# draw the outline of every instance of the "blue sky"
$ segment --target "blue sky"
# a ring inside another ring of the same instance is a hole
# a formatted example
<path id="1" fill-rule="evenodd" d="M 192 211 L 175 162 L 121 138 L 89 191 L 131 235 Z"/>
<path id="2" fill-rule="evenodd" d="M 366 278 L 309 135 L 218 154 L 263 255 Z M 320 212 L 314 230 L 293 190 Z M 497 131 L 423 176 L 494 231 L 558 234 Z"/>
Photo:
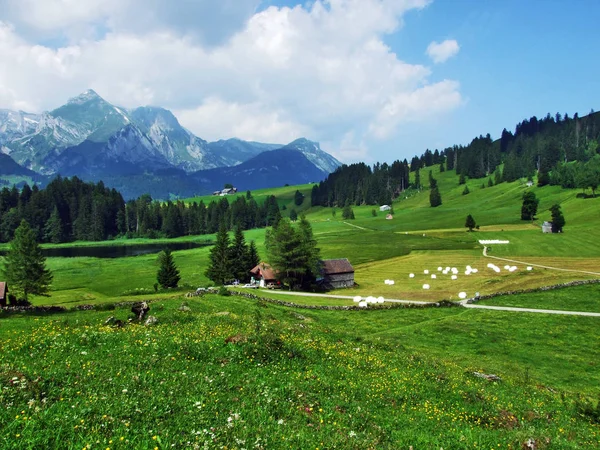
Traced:
<path id="1" fill-rule="evenodd" d="M 409 158 L 426 150 L 467 143 L 476 135 L 489 133 L 496 139 L 503 128 L 513 129 L 518 120 L 557 112 L 582 115 L 600 107 L 600 62 L 595 50 L 600 42 L 596 21 L 600 14 L 600 1 L 439 0 L 336 0 L 298 1 L 221 0 L 0 0 L 0 85 L 0 107 L 38 112 L 55 108 L 89 87 L 109 101 L 128 108 L 150 104 L 170 108 L 184 125 L 206 140 L 234 137 L 282 144 L 301 136 L 321 142 L 323 148 L 345 162 L 364 161 L 370 162 Z M 426 51 L 434 43 L 441 44 L 437 53 Z"/>

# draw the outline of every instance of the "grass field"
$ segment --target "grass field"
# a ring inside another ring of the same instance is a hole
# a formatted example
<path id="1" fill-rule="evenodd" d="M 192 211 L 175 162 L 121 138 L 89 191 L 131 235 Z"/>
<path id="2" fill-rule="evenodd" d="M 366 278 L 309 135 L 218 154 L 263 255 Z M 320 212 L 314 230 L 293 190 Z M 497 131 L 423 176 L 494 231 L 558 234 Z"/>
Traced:
<path id="1" fill-rule="evenodd" d="M 539 449 L 600 448 L 600 388 L 600 336 L 597 318 L 434 307 L 426 308 L 354 311 L 331 311 L 287 308 L 237 297 L 206 296 L 187 300 L 190 311 L 179 311 L 185 292 L 210 283 L 204 275 L 208 262 L 209 247 L 173 252 L 182 277 L 180 290 L 153 292 L 157 269 L 156 254 L 115 259 L 88 258 L 47 258 L 54 275 L 51 297 L 33 297 L 34 304 L 57 304 L 68 307 L 80 304 L 103 304 L 148 299 L 159 324 L 151 328 L 133 324 L 118 329 L 103 324 L 110 315 L 126 322 L 130 310 L 74 311 L 48 315 L 17 315 L 0 312 L 0 448 L 113 448 L 270 448 L 413 449 L 523 448 L 531 438 Z M 343 222 L 340 209 L 309 207 L 311 184 L 252 192 L 258 202 L 272 194 L 290 211 L 297 188 L 307 196 L 299 211 L 306 212 L 324 258 L 349 258 L 355 269 L 356 287 L 331 293 L 429 301 L 456 299 L 461 290 L 470 295 L 534 288 L 576 280 L 600 278 L 599 199 L 575 199 L 575 192 L 554 187 L 533 188 L 540 200 L 539 221 L 520 222 L 521 197 L 526 187 L 518 182 L 479 189 L 483 180 L 468 180 L 471 193 L 464 196 L 454 173 L 433 169 L 444 199 L 441 208 L 429 208 L 428 191 L 408 192 L 394 203 L 394 220 L 386 220 L 382 213 L 372 216 L 373 206 L 354 207 L 356 220 Z M 481 304 L 600 312 L 599 284 L 564 289 L 496 297 Z M 560 201 L 567 223 L 563 235 L 543 235 L 538 224 L 549 217 L 548 206 Z M 511 244 L 491 246 L 488 255 L 520 261 L 516 272 L 494 272 L 486 267 L 490 261 L 502 268 L 505 262 L 485 257 L 479 239 L 507 239 Z M 259 294 L 302 305 L 351 305 L 353 300 L 316 297 L 291 297 L 274 291 Z M 264 229 L 246 231 L 246 240 L 254 240 L 264 260 Z M 140 239 L 68 245 L 136 245 L 154 241 Z M 477 232 L 467 233 L 463 225 L 468 213 L 482 226 Z M 473 371 L 501 376 L 503 382 L 492 382 L 473 376 Z M 438 267 L 456 267 L 459 271 L 456 281 L 438 271 Z M 176 241 L 211 241 L 215 236 L 192 236 Z M 479 269 L 477 274 L 464 275 L 466 265 Z M 384 285 L 384 279 L 394 279 L 394 286 Z M 540 266 L 570 269 L 562 272 Z"/>
<path id="2" fill-rule="evenodd" d="M 17 449 L 26 448 L 323 448 L 521 448 L 531 438 L 539 448 L 599 448 L 600 428 L 592 422 L 600 378 L 597 366 L 600 359 L 597 321 L 591 318 L 530 316 L 450 308 L 377 311 L 335 311 L 293 310 L 234 297 L 209 296 L 188 302 L 191 312 L 178 311 L 181 300 L 159 299 L 150 306 L 159 323 L 151 328 L 133 324 L 120 329 L 102 325 L 109 315 L 125 320 L 128 310 L 74 312 L 34 317 L 0 316 L 0 420 L 2 424 L 1 447 Z M 474 371 L 497 374 L 503 382 L 490 382 L 473 376 Z"/>

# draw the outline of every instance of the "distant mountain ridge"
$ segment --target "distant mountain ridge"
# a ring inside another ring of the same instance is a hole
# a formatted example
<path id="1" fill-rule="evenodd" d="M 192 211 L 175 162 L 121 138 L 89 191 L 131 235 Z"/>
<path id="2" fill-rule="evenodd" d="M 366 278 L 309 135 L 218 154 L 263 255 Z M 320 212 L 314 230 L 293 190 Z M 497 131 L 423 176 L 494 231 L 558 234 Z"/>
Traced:
<path id="1" fill-rule="evenodd" d="M 302 138 L 286 145 L 249 142 L 234 138 L 215 142 L 208 142 L 198 137 L 182 126 L 171 112 L 161 107 L 145 106 L 131 110 L 110 104 L 90 88 L 56 109 L 39 114 L 31 114 L 20 111 L 0 110 L 0 152 L 10 156 L 11 160 L 23 168 L 45 175 L 74 175 L 94 181 L 112 179 L 116 181 L 121 177 L 147 175 L 148 183 L 135 183 L 140 187 L 128 189 L 131 195 L 140 195 L 146 188 L 164 197 L 193 194 L 210 191 L 232 181 L 226 177 L 237 177 L 246 184 L 245 189 L 255 189 L 257 185 L 284 183 L 318 181 L 341 165 L 335 158 L 320 149 L 319 144 Z M 272 164 L 263 158 L 249 165 L 265 165 L 270 168 L 256 173 L 270 173 L 270 177 L 243 176 L 250 169 L 226 170 L 250 161 L 265 152 L 275 152 L 279 149 L 296 152 L 304 157 L 290 156 L 285 161 L 275 153 L 269 153 L 278 163 Z M 159 173 L 161 186 L 151 187 L 151 180 Z M 166 173 L 178 178 L 177 182 L 169 183 Z M 221 169 L 205 176 L 200 172 Z M 119 185 L 127 186 L 126 180 L 119 180 Z M 294 167 L 293 163 L 299 164 L 303 170 Z M 177 186 L 177 193 L 168 189 Z"/>

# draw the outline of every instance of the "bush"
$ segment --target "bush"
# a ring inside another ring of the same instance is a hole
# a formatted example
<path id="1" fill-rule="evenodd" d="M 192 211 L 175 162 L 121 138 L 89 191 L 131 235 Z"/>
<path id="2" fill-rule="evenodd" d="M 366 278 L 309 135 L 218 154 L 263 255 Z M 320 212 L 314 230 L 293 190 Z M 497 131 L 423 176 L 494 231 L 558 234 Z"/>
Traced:
<path id="1" fill-rule="evenodd" d="M 218 295 L 223 296 L 231 296 L 231 292 L 226 288 L 223 286 L 222 286 L 219 288 Z"/>

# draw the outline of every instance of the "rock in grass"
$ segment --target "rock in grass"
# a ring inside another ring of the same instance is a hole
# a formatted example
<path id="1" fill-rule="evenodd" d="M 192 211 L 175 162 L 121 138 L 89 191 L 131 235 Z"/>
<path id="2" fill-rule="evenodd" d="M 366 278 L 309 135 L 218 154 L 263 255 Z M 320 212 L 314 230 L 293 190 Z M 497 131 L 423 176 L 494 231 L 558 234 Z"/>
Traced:
<path id="1" fill-rule="evenodd" d="M 473 372 L 473 375 L 479 378 L 481 378 L 485 379 L 489 381 L 502 381 L 500 377 L 496 375 L 492 374 L 487 374 L 479 372 Z"/>
<path id="2" fill-rule="evenodd" d="M 149 316 L 145 322 L 144 325 L 147 326 L 153 326 L 157 324 L 158 323 L 158 319 L 154 316 Z"/>
<path id="3" fill-rule="evenodd" d="M 138 302 L 134 303 L 131 309 L 131 313 L 132 312 L 135 314 L 137 318 L 140 322 L 144 319 L 148 312 L 150 308 L 147 302 L 143 301 L 144 302 Z"/>
<path id="4" fill-rule="evenodd" d="M 108 325 L 114 325 L 116 321 L 116 318 L 114 316 L 110 316 L 104 323 L 104 325 L 110 326 Z"/>

